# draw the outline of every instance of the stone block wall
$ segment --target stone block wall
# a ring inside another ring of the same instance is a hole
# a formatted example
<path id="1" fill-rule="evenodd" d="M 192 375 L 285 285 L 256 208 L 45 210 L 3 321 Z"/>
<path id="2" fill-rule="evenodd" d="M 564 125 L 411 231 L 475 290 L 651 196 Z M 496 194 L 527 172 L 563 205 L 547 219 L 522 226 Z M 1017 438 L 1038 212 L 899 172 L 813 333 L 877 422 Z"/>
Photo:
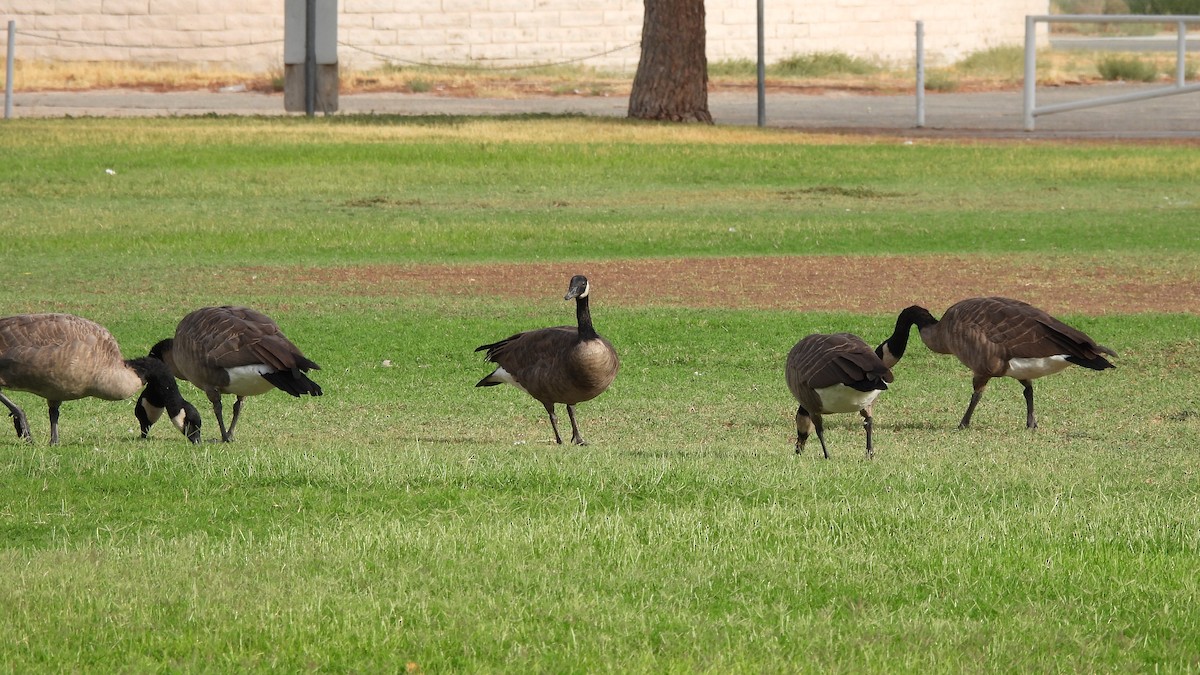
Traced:
<path id="1" fill-rule="evenodd" d="M 473 64 L 488 66 L 572 63 L 631 72 L 637 66 L 644 0 L 338 0 L 338 58 L 342 69 L 366 70 L 383 64 Z M 261 72 L 282 71 L 284 0 L 0 0 L 0 21 L 17 21 L 17 59 L 43 61 L 130 62 Z M 924 20 L 928 63 L 951 62 L 971 52 L 995 46 L 1022 43 L 1025 14 L 1048 14 L 1048 0 L 820 0 L 764 0 L 767 62 L 799 54 L 833 52 L 909 65 L 914 57 L 915 21 Z M 756 4 L 747 0 L 706 0 L 708 51 L 710 61 L 756 58 Z M 8 39 L 0 30 L 0 43 Z"/>

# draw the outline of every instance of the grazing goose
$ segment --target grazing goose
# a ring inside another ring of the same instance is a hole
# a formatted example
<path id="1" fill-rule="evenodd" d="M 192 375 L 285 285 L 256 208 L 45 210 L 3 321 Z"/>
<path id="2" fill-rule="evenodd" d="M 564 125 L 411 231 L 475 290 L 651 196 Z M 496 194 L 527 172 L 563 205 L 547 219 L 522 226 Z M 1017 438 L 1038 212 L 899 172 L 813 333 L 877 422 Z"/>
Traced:
<path id="1" fill-rule="evenodd" d="M 1027 410 L 1026 427 L 1032 429 L 1037 427 L 1034 411 L 1032 380 L 1059 372 L 1074 364 L 1094 370 L 1102 370 L 1115 367 L 1102 355 L 1117 356 L 1115 351 L 1099 344 L 1082 332 L 1061 322 L 1042 310 L 1020 301 L 999 297 L 981 297 L 963 300 L 951 306 L 939 322 L 923 306 L 909 306 L 898 316 L 894 333 L 877 348 L 877 354 L 891 367 L 904 355 L 911 326 L 916 325 L 922 341 L 932 351 L 943 354 L 953 354 L 973 372 L 973 394 L 958 428 L 967 428 L 989 380 L 998 377 L 1011 377 L 1023 384 Z"/>
<path id="2" fill-rule="evenodd" d="M 826 459 L 829 455 L 823 433 L 822 414 L 860 412 L 866 434 L 866 458 L 873 457 L 872 430 L 872 404 L 894 379 L 892 372 L 862 339 L 850 333 L 809 335 L 798 342 L 788 354 L 785 373 L 789 388 L 799 403 L 796 415 L 797 439 L 795 449 L 799 455 L 814 428 Z"/>
<path id="3" fill-rule="evenodd" d="M 304 394 L 321 396 L 322 388 L 305 375 L 310 370 L 319 370 L 320 366 L 307 358 L 283 334 L 271 318 L 257 311 L 242 307 L 223 306 L 198 309 L 185 316 L 178 325 L 174 337 L 160 341 L 150 350 L 150 355 L 165 361 L 176 377 L 190 382 L 204 392 L 212 404 L 223 442 L 232 442 L 245 397 L 261 394 L 276 388 L 298 397 Z M 221 398 L 223 394 L 236 395 L 233 413 L 228 429 L 224 423 Z"/>
<path id="4" fill-rule="evenodd" d="M 118 344 L 109 331 L 95 322 L 69 314 L 52 313 L 18 315 L 0 318 L 0 387 L 34 394 L 48 401 L 52 446 L 59 443 L 58 423 L 61 402 L 89 397 L 107 400 L 123 400 L 133 395 L 144 384 L 144 396 L 157 401 L 176 427 L 193 443 L 199 442 L 201 421 L 197 409 L 182 398 L 174 379 L 161 362 L 147 357 L 123 360 Z M 0 401 L 9 409 L 18 437 L 31 440 L 27 417 L 21 409 L 0 391 Z"/>
<path id="5" fill-rule="evenodd" d="M 617 353 L 609 341 L 599 335 L 593 327 L 589 306 L 590 283 L 583 275 L 576 275 L 571 280 L 564 300 L 576 299 L 577 326 L 562 326 L 532 330 L 516 334 L 499 342 L 480 346 L 475 351 L 486 351 L 486 360 L 499 366 L 475 385 L 481 387 L 509 383 L 524 391 L 543 404 L 549 416 L 557 444 L 563 444 L 558 430 L 554 404 L 565 403 L 572 429 L 572 442 L 578 445 L 587 445 L 579 432 L 574 409 L 576 404 L 593 399 L 605 391 L 614 380 L 619 368 Z"/>

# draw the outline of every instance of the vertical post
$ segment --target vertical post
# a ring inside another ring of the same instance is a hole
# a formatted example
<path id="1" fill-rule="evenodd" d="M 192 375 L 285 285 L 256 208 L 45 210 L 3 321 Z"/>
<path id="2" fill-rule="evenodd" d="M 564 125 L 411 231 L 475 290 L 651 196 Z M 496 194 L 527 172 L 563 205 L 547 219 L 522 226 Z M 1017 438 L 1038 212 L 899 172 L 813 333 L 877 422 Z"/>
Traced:
<path id="1" fill-rule="evenodd" d="M 1185 72 L 1187 31 L 1185 22 L 1179 21 L 1177 25 L 1177 55 L 1176 78 L 1176 86 L 1181 88 L 1185 86 L 1186 80 Z"/>
<path id="2" fill-rule="evenodd" d="M 316 87 L 316 0 L 306 0 L 305 19 L 305 60 L 304 64 L 305 98 L 305 111 L 307 117 L 313 117 L 315 113 Z"/>
<path id="3" fill-rule="evenodd" d="M 925 125 L 925 71 L 924 48 L 924 23 L 919 19 L 916 23 L 916 98 L 916 127 L 922 129 Z"/>
<path id="4" fill-rule="evenodd" d="M 764 0 L 757 0 L 757 124 L 760 128 L 765 126 L 765 53 Z"/>
<path id="5" fill-rule="evenodd" d="M 1036 84 L 1036 23 L 1033 16 L 1027 15 L 1025 19 L 1024 72 L 1023 105 L 1023 125 L 1025 131 L 1034 131 L 1035 90 Z"/>
<path id="6" fill-rule="evenodd" d="M 13 105 L 12 101 L 13 89 L 15 42 L 15 20 L 9 20 L 7 24 L 7 50 L 4 118 L 8 119 L 12 117 L 12 111 Z"/>

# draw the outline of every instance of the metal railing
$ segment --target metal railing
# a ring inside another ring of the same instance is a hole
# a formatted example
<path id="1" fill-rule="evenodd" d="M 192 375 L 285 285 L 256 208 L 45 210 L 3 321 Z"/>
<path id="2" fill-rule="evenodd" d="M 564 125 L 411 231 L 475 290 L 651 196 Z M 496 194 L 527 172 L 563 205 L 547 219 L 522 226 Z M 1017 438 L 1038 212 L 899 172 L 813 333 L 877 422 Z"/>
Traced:
<path id="1" fill-rule="evenodd" d="M 1187 24 L 1200 24 L 1200 15 L 1028 15 L 1025 22 L 1024 74 L 1024 103 L 1023 108 L 1024 130 L 1034 131 L 1034 121 L 1037 116 L 1200 91 L 1200 84 L 1187 85 L 1185 76 L 1187 33 Z M 1122 95 L 1095 98 L 1039 107 L 1035 104 L 1036 88 L 1036 25 L 1040 23 L 1122 23 L 1173 24 L 1177 25 L 1176 68 L 1175 83 L 1170 86 Z"/>

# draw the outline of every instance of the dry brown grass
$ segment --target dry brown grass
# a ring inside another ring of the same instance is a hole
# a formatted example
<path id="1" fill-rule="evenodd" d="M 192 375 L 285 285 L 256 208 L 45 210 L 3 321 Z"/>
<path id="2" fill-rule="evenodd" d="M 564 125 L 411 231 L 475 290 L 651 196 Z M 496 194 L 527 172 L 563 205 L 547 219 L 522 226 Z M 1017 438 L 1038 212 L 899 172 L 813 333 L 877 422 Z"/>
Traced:
<path id="1" fill-rule="evenodd" d="M 218 89 L 226 86 L 243 85 L 250 89 L 270 90 L 273 77 L 269 74 L 258 74 L 177 66 L 162 66 L 120 62 L 34 62 L 15 60 L 14 65 L 14 89 L 21 91 L 65 90 L 69 91 L 124 88 L 162 91 L 208 89 Z"/>
<path id="2" fill-rule="evenodd" d="M 556 67 L 504 70 L 472 68 L 386 67 L 368 71 L 342 70 L 340 86 L 343 93 L 390 91 L 466 97 L 518 98 L 528 96 L 579 95 L 628 95 L 633 74 L 580 67 Z M 216 90 L 226 87 L 242 87 L 250 91 L 281 91 L 282 72 L 244 72 L 171 66 L 105 62 L 76 62 L 54 63 L 16 61 L 13 87 L 19 91 L 115 89 L 121 88 L 160 91 L 185 90 Z M 896 93 L 911 90 L 915 76 L 911 68 L 883 68 L 869 75 L 848 74 L 819 77 L 781 77 L 768 75 L 767 87 L 775 91 Z M 931 87 L 956 91 L 978 91 L 1021 87 L 1022 73 L 1012 67 L 998 72 L 976 72 L 952 65 L 930 69 L 927 81 Z M 1079 84 L 1100 80 L 1096 65 L 1105 54 L 1077 52 L 1049 52 L 1039 56 L 1039 81 L 1043 84 Z M 756 87 L 753 72 L 742 74 L 710 76 L 711 89 L 720 90 Z M 1154 60 L 1162 73 L 1174 70 L 1174 54 L 1140 54 L 1143 59 Z"/>

